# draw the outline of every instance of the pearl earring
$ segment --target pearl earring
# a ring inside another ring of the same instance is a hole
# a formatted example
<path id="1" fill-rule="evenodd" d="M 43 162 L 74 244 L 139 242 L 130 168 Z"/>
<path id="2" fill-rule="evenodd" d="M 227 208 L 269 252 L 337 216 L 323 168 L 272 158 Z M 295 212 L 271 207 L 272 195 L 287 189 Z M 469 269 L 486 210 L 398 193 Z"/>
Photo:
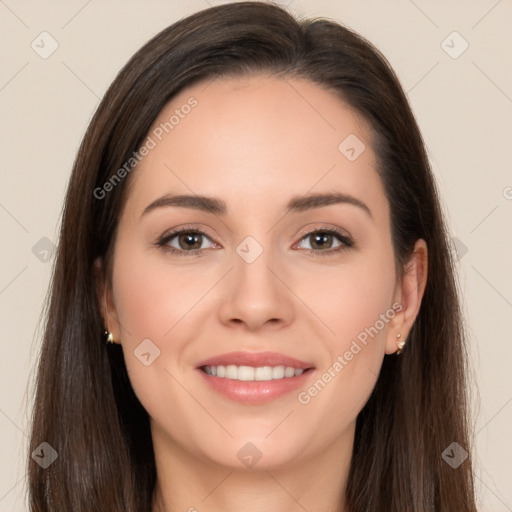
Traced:
<path id="1" fill-rule="evenodd" d="M 400 332 L 396 337 L 397 339 L 397 343 L 398 349 L 396 353 L 398 356 L 402 351 L 403 349 L 405 344 L 405 340 L 400 340 L 401 336 Z"/>
<path id="2" fill-rule="evenodd" d="M 106 331 L 105 332 L 106 337 L 107 335 L 106 343 L 109 344 L 115 344 L 116 342 L 114 338 L 113 333 Z"/>

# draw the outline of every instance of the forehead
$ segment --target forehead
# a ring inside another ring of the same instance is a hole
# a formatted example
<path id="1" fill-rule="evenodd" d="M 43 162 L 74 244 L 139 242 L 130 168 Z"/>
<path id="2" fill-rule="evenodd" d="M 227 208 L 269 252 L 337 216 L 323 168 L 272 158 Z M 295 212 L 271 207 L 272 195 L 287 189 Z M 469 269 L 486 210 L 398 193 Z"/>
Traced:
<path id="1" fill-rule="evenodd" d="M 225 78 L 202 82 L 183 90 L 162 109 L 148 133 L 152 147 L 134 171 L 128 199 L 139 211 L 158 196 L 170 192 L 226 197 L 229 205 L 250 206 L 258 209 L 267 208 L 273 200 L 282 204 L 290 197 L 310 192 L 341 191 L 364 197 L 378 208 L 386 208 L 383 188 L 377 173 L 374 153 L 371 148 L 370 131 L 364 120 L 335 94 L 303 79 L 273 77 L 255 75 L 236 78 Z"/>

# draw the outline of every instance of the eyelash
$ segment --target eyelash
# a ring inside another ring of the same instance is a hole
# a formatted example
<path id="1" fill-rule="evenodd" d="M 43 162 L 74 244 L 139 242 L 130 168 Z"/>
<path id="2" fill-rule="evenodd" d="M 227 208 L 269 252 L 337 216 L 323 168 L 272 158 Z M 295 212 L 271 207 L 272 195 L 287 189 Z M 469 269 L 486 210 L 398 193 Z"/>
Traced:
<path id="1" fill-rule="evenodd" d="M 308 249 L 302 249 L 312 256 L 326 256 L 338 254 L 350 248 L 354 245 L 353 241 L 340 231 L 334 228 L 317 228 L 307 233 L 301 238 L 299 242 L 316 233 L 320 233 L 330 235 L 335 235 L 342 244 L 337 248 L 328 250 Z M 210 239 L 209 235 L 198 229 L 190 227 L 186 227 L 174 231 L 159 238 L 155 245 L 162 248 L 172 254 L 180 256 L 198 256 L 207 249 L 196 249 L 188 251 L 177 249 L 171 246 L 167 246 L 168 242 L 177 236 L 184 233 L 189 233 L 198 234 Z"/>

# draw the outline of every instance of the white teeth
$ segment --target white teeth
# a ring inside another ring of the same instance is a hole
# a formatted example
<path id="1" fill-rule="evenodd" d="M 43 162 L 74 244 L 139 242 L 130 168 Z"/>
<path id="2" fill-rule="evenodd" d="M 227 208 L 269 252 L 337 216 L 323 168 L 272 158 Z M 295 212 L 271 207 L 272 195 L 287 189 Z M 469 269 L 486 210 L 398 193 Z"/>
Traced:
<path id="1" fill-rule="evenodd" d="M 255 378 L 255 368 L 247 366 L 239 366 L 238 369 L 238 380 L 245 381 L 253 381 Z"/>
<path id="2" fill-rule="evenodd" d="M 301 375 L 304 370 L 291 367 L 280 366 L 270 367 L 272 366 L 257 367 L 229 365 L 225 366 L 220 365 L 218 366 L 205 366 L 204 371 L 209 375 L 235 380 L 244 381 L 269 381 L 275 379 L 279 379 L 288 378 Z"/>
<path id="3" fill-rule="evenodd" d="M 238 367 L 235 365 L 230 365 L 226 366 L 225 378 L 232 379 L 237 379 L 238 377 Z"/>
<path id="4" fill-rule="evenodd" d="M 273 377 L 272 367 L 268 366 L 264 366 L 266 367 L 259 367 L 255 369 L 255 379 L 256 381 L 260 381 L 271 380 Z"/>
<path id="5" fill-rule="evenodd" d="M 290 367 L 286 367 L 284 374 L 285 377 L 293 377 L 295 372 L 294 368 Z"/>
<path id="6" fill-rule="evenodd" d="M 285 371 L 284 366 L 278 366 L 272 368 L 272 378 L 275 379 L 279 379 L 284 378 L 284 375 Z"/>

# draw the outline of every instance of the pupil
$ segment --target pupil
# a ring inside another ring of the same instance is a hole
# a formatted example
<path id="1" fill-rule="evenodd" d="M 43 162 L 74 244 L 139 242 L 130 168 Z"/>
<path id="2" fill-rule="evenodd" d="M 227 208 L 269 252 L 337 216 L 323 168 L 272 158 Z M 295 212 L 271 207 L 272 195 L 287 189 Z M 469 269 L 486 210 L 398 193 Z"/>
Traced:
<path id="1" fill-rule="evenodd" d="M 326 245 L 322 245 L 322 239 L 325 243 L 327 239 L 332 236 L 332 235 L 325 233 L 322 234 L 319 234 L 313 235 L 314 239 L 315 240 L 313 245 L 318 245 L 318 241 L 320 240 L 320 248 L 325 246 Z"/>
<path id="2" fill-rule="evenodd" d="M 197 247 L 192 247 L 192 245 L 197 244 L 197 239 L 198 239 L 200 235 L 196 234 L 184 234 L 186 235 L 182 235 L 182 240 L 185 239 L 185 246 L 189 248 L 195 248 Z M 201 244 L 199 242 L 199 248 Z M 188 243 L 191 242 L 191 244 Z"/>

